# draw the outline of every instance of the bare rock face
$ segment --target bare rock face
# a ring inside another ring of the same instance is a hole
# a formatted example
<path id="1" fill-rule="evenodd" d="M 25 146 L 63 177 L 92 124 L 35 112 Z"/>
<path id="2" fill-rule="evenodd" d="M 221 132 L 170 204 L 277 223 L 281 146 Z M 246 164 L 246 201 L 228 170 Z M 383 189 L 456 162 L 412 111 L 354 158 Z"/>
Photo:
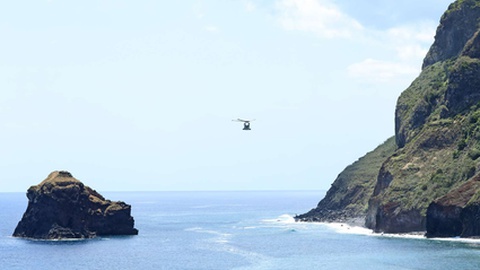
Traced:
<path id="1" fill-rule="evenodd" d="M 472 237 L 479 238 L 480 236 L 480 203 L 477 201 L 473 203 L 469 203 L 463 210 L 460 215 L 460 219 L 462 223 L 463 227 L 462 233 L 461 237 Z M 478 196 L 477 199 L 478 201 Z"/>
<path id="2" fill-rule="evenodd" d="M 454 205 L 443 204 L 436 202 L 432 202 L 427 210 L 426 237 L 453 237 L 461 235 L 463 226 L 460 219 L 460 215 L 462 211 L 462 207 Z"/>
<path id="3" fill-rule="evenodd" d="M 465 0 L 461 1 L 456 1 L 450 5 L 446 13 L 442 17 L 436 33 L 435 40 L 428 52 L 424 60 L 423 67 L 424 68 L 440 61 L 444 61 L 457 56 L 462 52 L 466 43 L 474 34 L 477 30 L 478 26 L 480 11 L 480 6 L 477 0 Z"/>
<path id="4" fill-rule="evenodd" d="M 114 202 L 107 200 L 97 192 L 73 177 L 68 171 L 54 171 L 43 181 L 38 185 L 30 187 L 27 192 L 28 206 L 21 220 L 14 231 L 13 236 L 38 239 L 91 238 L 104 235 L 138 235 L 138 230 L 134 228 L 134 220 L 131 214 L 131 206 L 123 202 Z"/>
<path id="5" fill-rule="evenodd" d="M 427 221 L 426 225 L 427 231 L 426 236 L 429 237 L 480 237 L 480 211 L 478 199 L 478 193 L 480 190 L 480 173 L 457 188 L 452 190 L 447 194 L 431 203 L 427 210 Z"/>

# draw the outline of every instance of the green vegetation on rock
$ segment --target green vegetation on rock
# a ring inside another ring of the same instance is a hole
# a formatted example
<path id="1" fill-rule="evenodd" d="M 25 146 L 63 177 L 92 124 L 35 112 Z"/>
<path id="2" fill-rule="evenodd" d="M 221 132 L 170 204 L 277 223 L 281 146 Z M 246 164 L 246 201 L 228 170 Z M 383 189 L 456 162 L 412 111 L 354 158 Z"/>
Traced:
<path id="1" fill-rule="evenodd" d="M 365 217 L 368 205 L 368 201 L 373 191 L 379 169 L 388 157 L 392 155 L 397 148 L 394 137 L 391 137 L 375 149 L 345 168 L 338 176 L 327 193 L 324 199 L 318 204 L 317 208 L 313 209 L 308 213 L 303 215 L 297 216 L 297 220 L 312 221 L 343 221 L 350 222 L 354 219 Z"/>
<path id="2" fill-rule="evenodd" d="M 454 2 L 444 16 L 438 29 L 435 42 L 423 63 L 429 63 L 411 86 L 402 93 L 397 102 L 396 116 L 396 140 L 399 148 L 392 157 L 385 162 L 381 169 L 389 179 L 378 178 L 374 195 L 370 200 L 366 226 L 378 231 L 393 232 L 402 232 L 414 230 L 425 230 L 427 208 L 436 199 L 443 196 L 474 176 L 480 166 L 480 129 L 478 122 L 480 115 L 480 59 L 472 57 L 478 55 L 477 46 L 479 26 L 480 10 L 480 1 L 467 0 Z M 464 38 L 456 40 L 452 38 L 463 34 Z"/>
<path id="3" fill-rule="evenodd" d="M 458 0 L 456 1 L 450 5 L 447 11 L 444 16 L 447 15 L 448 15 L 452 12 L 455 12 L 460 10 L 463 8 L 471 8 L 480 7 L 480 3 L 478 1 L 472 0 Z"/>
<path id="4" fill-rule="evenodd" d="M 301 220 L 337 221 L 343 217 L 365 217 L 366 226 L 377 231 L 394 233 L 398 232 L 421 231 L 426 229 L 427 210 L 431 204 L 440 198 L 460 196 L 467 182 L 480 171 L 480 0 L 459 0 L 450 5 L 449 10 L 443 15 L 433 44 L 425 58 L 422 72 L 400 96 L 397 103 L 395 115 L 395 137 L 396 147 L 387 142 L 348 167 L 339 175 L 323 200 L 318 204 L 317 208 L 302 216 Z M 469 191 L 468 200 L 469 209 L 462 212 L 473 213 L 480 208 L 480 190 Z M 435 211 L 435 222 L 444 218 L 440 213 L 444 206 L 438 205 Z M 466 214 L 461 220 L 466 220 L 463 224 L 473 224 L 473 219 Z M 444 214 L 457 224 L 462 224 L 457 215 L 454 220 L 452 214 Z M 477 234 L 476 230 L 470 225 L 467 235 Z"/>

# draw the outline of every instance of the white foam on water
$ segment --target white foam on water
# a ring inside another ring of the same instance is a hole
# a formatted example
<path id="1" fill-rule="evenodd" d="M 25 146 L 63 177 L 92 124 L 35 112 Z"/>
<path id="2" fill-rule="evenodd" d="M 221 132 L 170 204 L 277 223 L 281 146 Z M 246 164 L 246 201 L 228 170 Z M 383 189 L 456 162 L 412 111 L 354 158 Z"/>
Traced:
<path id="1" fill-rule="evenodd" d="M 415 232 L 411 233 L 393 234 L 378 233 L 374 233 L 372 234 L 373 236 L 382 237 L 399 238 L 408 239 L 422 239 L 428 241 L 438 241 L 453 242 L 464 243 L 469 244 L 475 247 L 476 247 L 480 246 L 480 239 L 474 238 L 449 237 L 445 238 L 427 238 L 424 234 L 426 233 L 422 232 Z"/>
<path id="2" fill-rule="evenodd" d="M 9 236 L 9 238 L 13 239 L 17 239 L 30 241 L 35 242 L 80 242 L 92 240 L 107 240 L 110 238 L 106 237 L 103 237 L 101 236 L 93 238 L 70 238 L 50 239 L 40 239 L 24 237 L 19 237 Z"/>
<path id="3" fill-rule="evenodd" d="M 240 270 L 254 270 L 273 269 L 272 267 L 274 266 L 272 258 L 264 255 L 239 249 L 237 248 L 230 248 L 228 251 L 233 254 L 238 255 L 244 258 L 250 263 L 250 265 L 241 267 L 237 267 L 233 269 Z"/>
<path id="4" fill-rule="evenodd" d="M 244 226 L 240 228 L 243 229 L 248 230 L 252 229 L 256 229 L 259 227 L 257 226 Z"/>
<path id="5" fill-rule="evenodd" d="M 426 238 L 430 240 L 440 241 L 444 241 L 457 242 L 468 243 L 476 246 L 479 245 L 480 245 L 480 239 L 476 238 L 465 238 L 455 237 L 452 237 L 448 238 Z"/>
<path id="6" fill-rule="evenodd" d="M 217 231 L 204 229 L 200 227 L 191 227 L 193 228 L 189 228 L 185 229 L 185 231 L 189 231 L 207 234 L 214 235 L 214 238 L 211 238 L 210 241 L 220 243 L 227 243 L 232 236 L 231 234 Z"/>
<path id="7" fill-rule="evenodd" d="M 428 239 L 424 236 L 424 232 L 401 233 L 397 234 L 385 233 L 376 233 L 372 230 L 368 228 L 359 226 L 352 226 L 348 224 L 342 223 L 321 223 L 333 230 L 337 233 L 346 234 L 364 235 L 368 236 L 381 237 L 396 238 L 419 239 Z"/>
<path id="8" fill-rule="evenodd" d="M 368 235 L 372 235 L 373 234 L 372 230 L 369 229 L 364 227 L 357 226 L 353 226 L 343 223 L 320 223 L 329 228 L 334 230 L 335 232 L 345 234 Z"/>
<path id="9" fill-rule="evenodd" d="M 191 227 L 193 228 L 188 228 L 183 231 L 189 231 L 198 232 L 204 229 L 200 227 Z"/>
<path id="10" fill-rule="evenodd" d="M 318 223 L 324 225 L 332 229 L 337 233 L 349 234 L 364 235 L 378 237 L 394 238 L 411 239 L 419 239 L 439 241 L 460 242 L 464 243 L 468 243 L 476 245 L 480 245 L 480 239 L 474 238 L 462 238 L 458 237 L 438 238 L 428 238 L 425 236 L 425 232 L 398 233 L 376 233 L 369 229 L 364 227 L 352 226 L 342 223 Z"/>
<path id="11" fill-rule="evenodd" d="M 265 219 L 261 220 L 262 223 L 273 224 L 293 224 L 297 223 L 294 218 L 294 217 L 288 214 L 283 214 L 276 218 L 272 219 Z"/>
<path id="12" fill-rule="evenodd" d="M 372 230 L 368 228 L 360 226 L 354 226 L 346 223 L 334 222 L 311 222 L 295 221 L 294 217 L 287 215 L 283 215 L 276 219 L 267 219 L 262 221 L 267 223 L 288 225 L 295 229 L 311 229 L 317 227 L 321 227 L 326 228 L 335 232 L 336 233 L 345 234 L 360 235 L 380 237 L 402 238 L 421 239 L 428 239 L 424 236 L 424 232 L 417 232 L 401 234 L 396 234 L 376 233 Z M 480 244 L 480 240 L 476 240 L 479 241 Z"/>
<path id="13" fill-rule="evenodd" d="M 278 227 L 288 229 L 289 231 L 308 230 L 315 228 L 324 227 L 330 223 L 310 222 L 306 222 L 296 221 L 294 217 L 294 216 L 287 214 L 283 214 L 276 218 L 272 219 L 265 219 L 261 220 L 262 227 Z"/>
<path id="14" fill-rule="evenodd" d="M 395 238 L 412 239 L 429 239 L 424 236 L 424 232 L 413 232 L 411 233 L 397 233 L 399 234 L 391 233 L 373 233 L 372 235 L 374 236 L 391 238 Z"/>
<path id="15" fill-rule="evenodd" d="M 240 270 L 270 269 L 272 260 L 272 258 L 262 254 L 246 250 L 236 246 L 231 243 L 230 239 L 234 236 L 231 234 L 218 231 L 205 229 L 200 227 L 193 227 L 184 230 L 189 231 L 212 235 L 213 237 L 205 240 L 203 243 L 198 246 L 200 248 L 214 251 L 225 252 L 242 257 L 248 262 L 251 264 L 244 267 L 234 268 Z"/>

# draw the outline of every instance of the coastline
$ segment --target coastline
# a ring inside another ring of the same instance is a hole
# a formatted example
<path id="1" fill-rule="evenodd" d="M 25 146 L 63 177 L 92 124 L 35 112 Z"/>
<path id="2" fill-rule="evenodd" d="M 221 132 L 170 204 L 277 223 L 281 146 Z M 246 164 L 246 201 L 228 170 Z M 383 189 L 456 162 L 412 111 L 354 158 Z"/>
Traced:
<path id="1" fill-rule="evenodd" d="M 458 242 L 467 243 L 480 245 L 480 238 L 465 238 L 457 237 L 435 238 L 427 238 L 425 235 L 427 231 L 422 231 L 406 233 L 400 233 L 396 234 L 390 233 L 376 233 L 372 230 L 367 228 L 363 226 L 352 226 L 351 224 L 334 222 L 324 222 L 318 223 L 333 229 L 337 233 L 362 235 L 369 236 L 391 238 L 414 239 L 435 241 Z"/>
<path id="2" fill-rule="evenodd" d="M 480 238 L 465 238 L 457 237 L 435 238 L 429 238 L 425 236 L 426 231 L 420 231 L 405 233 L 377 233 L 363 225 L 360 218 L 352 218 L 346 221 L 317 222 L 296 220 L 295 223 L 302 224 L 316 224 L 327 227 L 331 229 L 336 233 L 345 234 L 351 234 L 368 236 L 390 238 L 412 239 L 423 240 L 437 241 L 456 242 L 467 243 L 471 244 L 480 245 Z"/>

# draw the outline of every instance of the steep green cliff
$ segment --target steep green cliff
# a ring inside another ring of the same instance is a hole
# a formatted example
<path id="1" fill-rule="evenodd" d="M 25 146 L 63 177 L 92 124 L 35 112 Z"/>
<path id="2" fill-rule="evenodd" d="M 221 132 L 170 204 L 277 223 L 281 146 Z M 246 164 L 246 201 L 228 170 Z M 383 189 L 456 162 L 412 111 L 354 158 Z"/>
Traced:
<path id="1" fill-rule="evenodd" d="M 433 44 L 424 60 L 422 73 L 398 98 L 395 115 L 395 141 L 398 148 L 385 159 L 373 181 L 373 190 L 371 194 L 368 187 L 362 191 L 368 194 L 368 209 L 365 213 L 362 209 L 366 198 L 351 201 L 348 208 L 360 210 L 350 216 L 365 216 L 365 225 L 379 232 L 401 232 L 422 231 L 426 229 L 427 209 L 431 203 L 447 194 L 452 190 L 456 190 L 478 172 L 480 167 L 480 0 L 458 0 L 452 4 L 442 17 Z M 329 193 L 335 193 L 324 198 L 315 211 L 310 211 L 309 219 L 303 216 L 303 220 L 315 220 L 315 213 L 321 213 L 323 207 L 331 205 L 331 199 L 350 195 L 334 183 Z M 342 183 L 356 180 L 354 175 L 350 180 L 346 179 Z"/>
<path id="2" fill-rule="evenodd" d="M 373 191 L 378 173 L 381 166 L 386 159 L 393 154 L 397 147 L 393 136 L 375 149 L 345 168 L 338 176 L 327 193 L 324 199 L 319 202 L 318 206 L 307 213 L 296 217 L 297 220 L 306 221 L 320 221 L 324 222 L 337 221 L 352 223 L 362 223 L 358 225 L 363 225 L 367 209 L 369 198 Z"/>
<path id="3" fill-rule="evenodd" d="M 457 187 L 475 175 L 480 165 L 480 127 L 478 123 L 480 116 L 480 58 L 479 41 L 480 1 L 474 0 L 455 1 L 442 17 L 434 42 L 424 61 L 424 69 L 418 78 L 400 96 L 397 103 L 395 119 L 396 129 L 396 141 L 399 148 L 382 166 L 369 206 L 366 222 L 367 227 L 384 232 L 398 232 L 421 231 L 426 230 L 426 212 L 429 205 L 436 199 L 446 194 L 453 188 Z"/>

